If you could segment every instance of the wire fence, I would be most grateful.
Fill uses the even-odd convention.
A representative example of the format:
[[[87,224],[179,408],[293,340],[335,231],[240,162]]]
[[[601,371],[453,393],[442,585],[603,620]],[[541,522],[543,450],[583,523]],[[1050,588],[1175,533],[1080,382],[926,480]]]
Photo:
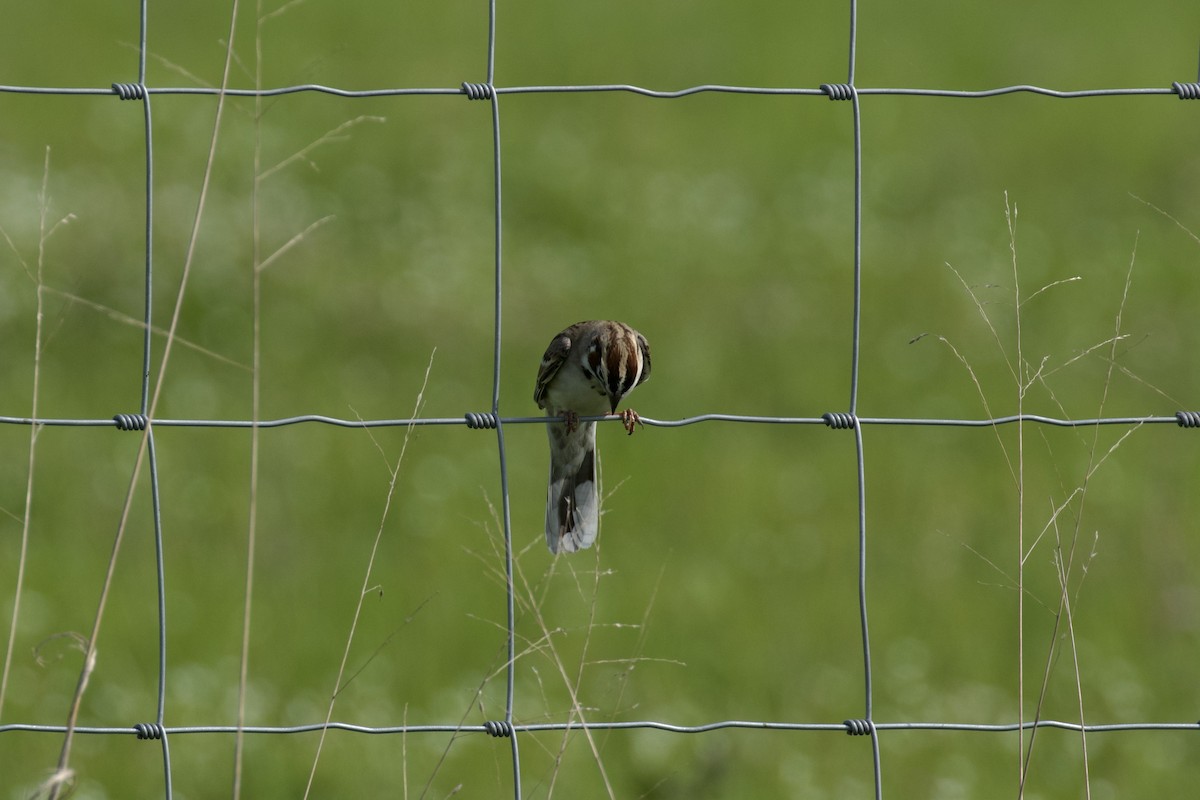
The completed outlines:
[[[111,95],[141,104],[145,116],[145,298],[139,408],[120,410],[111,419],[37,417],[36,397],[33,416],[0,416],[0,424],[33,427],[109,427],[142,434],[142,442],[133,471],[133,485],[142,469],[148,474],[158,566],[158,708],[153,721],[121,726],[86,726],[78,723],[81,702],[92,676],[107,594],[114,581],[115,550],[90,636],[86,637],[84,665],[64,724],[0,723],[0,740],[24,732],[59,736],[64,741],[55,776],[42,787],[49,797],[61,796],[70,784],[72,742],[80,735],[130,736],[161,742],[164,797],[173,796],[171,740],[199,734],[294,734],[336,730],[359,734],[484,733],[508,740],[512,790],[517,799],[530,793],[522,781],[520,745],[525,734],[541,732],[652,730],[695,735],[726,729],[837,732],[871,738],[874,797],[883,798],[887,785],[879,734],[894,731],[1016,732],[1052,728],[1090,734],[1143,730],[1200,732],[1200,723],[1144,722],[1097,724],[1038,718],[1003,724],[932,722],[882,722],[875,719],[868,585],[868,501],[863,429],[874,425],[985,428],[1031,425],[1076,428],[1111,426],[1171,425],[1200,428],[1200,411],[1182,409],[1166,414],[1068,419],[1028,413],[974,419],[858,416],[862,275],[863,169],[860,97],[882,95],[977,99],[1024,93],[1060,99],[1160,94],[1184,100],[1200,100],[1200,82],[1173,81],[1169,86],[1062,91],[1026,84],[975,91],[857,86],[855,78],[857,3],[850,2],[849,70],[845,83],[823,84],[817,88],[780,88],[706,84],[667,92],[625,84],[506,86],[496,83],[495,64],[497,6],[489,6],[487,73],[483,81],[442,88],[407,87],[351,90],[317,84],[246,89],[223,84],[218,87],[171,87],[146,84],[147,2],[141,4],[140,68],[137,81],[85,88],[0,85],[0,93],[43,95]],[[520,702],[515,683],[519,657],[516,628],[518,593],[509,503],[506,425],[546,425],[546,417],[501,415],[500,395],[504,265],[501,133],[503,98],[511,94],[608,92],[668,100],[708,93],[809,96],[848,103],[854,158],[853,322],[849,396],[845,408],[810,417],[705,414],[675,419],[640,418],[646,426],[667,428],[716,423],[823,426],[851,432],[857,463],[858,554],[857,580],[863,675],[862,716],[837,723],[724,720],[697,725],[679,725],[652,719],[618,722],[574,720],[546,723],[520,723]],[[420,417],[385,419],[350,419],[310,414],[271,419],[160,419],[155,412],[161,384],[152,344],[157,313],[153,306],[155,209],[154,100],[167,95],[274,98],[307,93],[354,99],[424,95],[458,97],[490,104],[494,201],[494,303],[492,408],[467,411],[462,417]],[[502,716],[479,724],[367,726],[333,720],[292,726],[227,725],[166,725],[168,619],[155,429],[184,428],[267,429],[293,425],[322,425],[349,429],[453,426],[496,431],[506,587],[506,698]],[[5,672],[13,660],[12,643],[19,620],[23,577],[19,571],[11,592],[14,608]],[[115,549],[119,548],[130,509],[127,500]],[[169,350],[179,313],[176,308],[166,342]]]

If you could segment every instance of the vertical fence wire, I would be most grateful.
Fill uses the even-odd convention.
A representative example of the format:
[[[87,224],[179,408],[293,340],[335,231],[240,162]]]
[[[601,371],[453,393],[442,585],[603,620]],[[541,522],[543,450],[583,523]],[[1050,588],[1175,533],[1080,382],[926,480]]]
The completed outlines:
[[[510,745],[513,793],[518,800],[523,796],[518,733],[547,730],[651,728],[690,734],[728,728],[765,728],[779,730],[839,730],[871,737],[875,798],[883,800],[883,785],[878,731],[882,729],[907,729],[1023,731],[1047,726],[1086,731],[1142,729],[1194,729],[1193,725],[1157,723],[1099,726],[1074,725],[1048,720],[1012,725],[875,723],[867,593],[867,509],[863,424],[952,424],[994,428],[997,424],[1035,422],[1066,425],[1176,423],[1181,427],[1200,427],[1200,413],[1182,410],[1173,416],[1097,420],[1054,420],[1021,413],[1014,417],[974,421],[858,418],[862,284],[863,155],[860,93],[880,93],[980,97],[1023,91],[1066,97],[1144,93],[1175,94],[1181,99],[1200,99],[1200,84],[1173,83],[1170,89],[1098,90],[1059,92],[1026,85],[978,92],[923,91],[899,89],[860,90],[856,84],[858,2],[850,0],[847,84],[821,87],[819,91],[706,86],[668,93],[624,85],[496,88],[495,81],[497,4],[488,0],[486,83],[462,85],[468,99],[488,99],[491,123],[494,243],[494,294],[493,371],[491,415],[496,431],[504,540],[506,628],[505,703],[503,725],[491,723],[469,729],[508,737]],[[656,97],[680,97],[700,91],[825,94],[832,100],[849,100],[852,109],[854,194],[851,370],[848,413],[815,418],[759,418],[713,415],[670,421],[643,419],[647,424],[671,427],[709,421],[823,424],[853,428],[856,455],[858,550],[857,579],[863,667],[864,717],[837,725],[814,723],[772,723],[734,720],[689,727],[648,720],[626,723],[569,722],[537,725],[516,723],[516,601],[507,451],[504,434],[505,423],[545,424],[545,418],[506,418],[501,415],[501,356],[503,335],[503,208],[499,95],[507,91],[628,91]],[[113,85],[120,99],[139,99],[143,107],[145,171],[145,220],[144,307],[139,415],[116,415],[118,430],[142,430],[148,464],[158,598],[158,678],[155,723],[134,725],[137,737],[161,740],[165,798],[172,798],[172,769],[165,718],[167,669],[166,585],[157,453],[153,429],[155,425],[189,425],[256,428],[310,422],[361,428],[376,425],[462,424],[462,419],[349,421],[311,415],[280,420],[263,420],[241,421],[154,420],[151,395],[153,311],[154,156],[151,93],[207,93],[146,87],[148,2],[139,0],[138,83]],[[88,652],[66,726],[4,725],[0,730],[54,730],[65,734],[59,770],[68,768],[71,738],[77,731],[78,703],[88,679],[95,642],[87,642]],[[275,90],[228,90],[225,77],[219,94],[263,97],[295,91],[318,91],[350,97],[424,93],[459,94],[455,89],[414,89],[347,91],[313,85]],[[317,727],[373,732],[462,731],[463,726],[403,726],[379,729],[339,723]],[[39,425],[113,425],[109,420],[41,420],[34,418],[0,417],[0,422]],[[314,730],[313,726],[255,728],[238,721],[237,732],[281,733]],[[68,94],[96,94],[93,90],[0,87],[4,90]],[[211,726],[176,730],[229,732],[229,727]],[[87,729],[91,732],[130,733],[129,729]],[[49,796],[58,797],[65,784],[54,783]],[[129,511],[125,508],[115,549]],[[93,636],[105,603],[102,598]]]
[[[489,0],[486,84],[491,115],[493,161],[494,233],[494,332],[492,413],[497,421],[496,428],[501,494],[505,566],[506,648],[504,724],[509,736],[514,797],[520,800],[522,793],[518,736],[512,732],[515,700],[516,638],[514,551],[512,537],[510,493],[508,483],[508,463],[504,435],[504,426],[500,412],[501,360],[503,329],[503,223],[501,145],[499,97],[494,90],[496,36],[496,0]]]
[[[852,110],[853,180],[853,284],[852,341],[849,416],[852,421],[857,415],[861,343],[862,281],[862,130],[860,99],[855,87],[857,44],[857,0],[850,0],[847,88]],[[866,479],[862,424],[853,424],[856,467],[858,543],[858,591],[864,684],[864,730],[870,734],[875,800],[883,800],[882,774],[878,732],[874,726],[873,685],[867,594],[867,554]]]
[[[144,417],[149,415],[153,310],[154,159],[153,126],[150,94],[145,91],[148,29],[148,0],[139,0],[138,80],[143,110],[145,163],[145,288],[140,414]],[[146,436],[152,509],[155,556],[158,626],[158,689],[155,722],[158,731],[164,731],[165,721],[167,671],[167,632],[166,581],[158,462],[152,425],[147,425]],[[173,788],[168,736],[163,732],[161,742],[164,777],[164,797],[171,800]]]

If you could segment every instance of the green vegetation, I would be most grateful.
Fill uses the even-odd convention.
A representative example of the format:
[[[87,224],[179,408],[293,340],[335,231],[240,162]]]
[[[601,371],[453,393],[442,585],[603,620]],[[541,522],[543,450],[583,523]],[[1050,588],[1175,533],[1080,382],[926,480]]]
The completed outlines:
[[[986,99],[863,97],[863,278],[859,414],[866,417],[1165,416],[1200,407],[1200,217],[1195,104],[1160,95],[1062,100],[1025,94]],[[193,251],[189,249],[219,106],[215,96],[154,95],[154,324],[165,332],[181,304],[156,416],[165,419],[251,419],[257,380],[261,419],[307,414],[370,419],[462,416],[491,409],[494,246],[490,105],[457,95],[345,98],[308,93],[225,100]],[[502,415],[533,416],[532,381],[548,338],[576,319],[620,317],[648,336],[655,377],[631,396],[633,408],[655,420],[713,413],[814,417],[848,409],[852,323],[853,189],[851,106],[817,97],[702,94],[667,100],[624,93],[502,94],[503,270]],[[256,534],[245,723],[293,726],[332,720],[371,726],[480,723],[504,717],[505,587],[496,435],[459,426],[356,430],[308,424],[259,431],[254,495],[250,430],[156,427],[166,574],[168,727],[237,723],[250,509]],[[876,722],[1089,722],[1193,722],[1200,611],[1196,433],[1169,424],[1068,429],[1029,425],[979,428],[869,425],[864,429],[870,626]],[[546,440],[540,425],[505,426],[519,633],[515,717],[517,723],[652,720],[687,726],[733,719],[836,724],[865,713],[857,586],[858,516],[854,434],[815,426],[710,424],[599,433],[606,502],[598,548],[554,562],[543,546]],[[51,418],[103,419],[139,410],[145,266],[143,104],[130,100],[0,93],[0,416]],[[0,723],[66,724],[141,437],[107,428],[40,428],[30,470],[30,426],[0,424],[0,641],[8,648],[29,485],[32,489],[22,591]],[[498,4],[497,86],[626,83],[667,91],[708,83],[810,88],[846,79],[846,4],[617,4]],[[989,7],[925,3],[861,9],[857,85],[976,90],[1029,82],[1055,90],[1163,86],[1195,76],[1195,29],[1177,23],[1179,2],[1091,7],[1058,2]],[[836,733],[730,730],[688,735],[649,730],[522,734],[522,784],[527,797],[870,797],[870,740]],[[447,87],[486,79],[486,4],[305,3],[239,8],[230,86]],[[317,734],[245,736],[240,796],[293,797],[321,797],[511,797],[510,746],[480,733],[355,734]],[[78,724],[123,727],[155,719],[158,674],[154,544],[147,469],[140,471]],[[70,26],[55,5],[19,4],[0,31],[0,84],[96,87],[137,80],[136,9],[80,8]],[[1096,733],[1041,730],[1033,740],[1026,797],[1181,795],[1198,777],[1183,732]],[[1016,796],[1027,733],[887,732],[879,735],[885,797]],[[148,85],[220,86],[231,22],[225,3],[184,12],[151,4]],[[124,736],[75,737],[75,798],[161,796],[161,746]],[[235,736],[180,733],[169,738],[175,798],[233,796]],[[64,742],[59,734],[0,732],[0,798],[27,798],[49,777]],[[370,561],[372,565],[339,688],[338,674]],[[154,382],[167,339],[155,336]]]

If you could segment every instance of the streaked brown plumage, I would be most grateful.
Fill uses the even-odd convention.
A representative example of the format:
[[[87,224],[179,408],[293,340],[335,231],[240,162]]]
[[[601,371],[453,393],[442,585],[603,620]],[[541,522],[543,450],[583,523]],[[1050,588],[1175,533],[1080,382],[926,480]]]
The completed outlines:
[[[614,414],[620,401],[638,385],[648,379],[651,367],[650,350],[646,338],[625,323],[607,320],[578,322],[556,335],[544,354],[538,373],[533,400],[552,417],[561,416],[565,421],[547,424],[551,454],[546,520],[547,545],[552,552],[573,552],[591,546],[598,532],[599,497],[597,484],[594,422],[580,422],[580,417]],[[638,421],[637,413],[627,408],[621,415],[626,431],[631,434]]]

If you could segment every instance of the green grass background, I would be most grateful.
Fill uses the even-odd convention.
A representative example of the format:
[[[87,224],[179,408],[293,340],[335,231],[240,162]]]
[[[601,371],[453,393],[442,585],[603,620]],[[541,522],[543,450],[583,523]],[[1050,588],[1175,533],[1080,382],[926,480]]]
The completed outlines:
[[[1029,379],[1023,410],[1063,417],[1162,415],[1200,406],[1198,107],[1167,95],[1066,100],[1018,94],[990,99],[863,97],[862,416],[980,418],[1017,412],[1019,389],[1008,363]],[[818,98],[704,94],[673,100],[591,93],[502,95],[504,257],[501,413],[526,417],[539,356],[554,332],[581,318],[620,317],[644,331],[654,347],[654,378],[631,398],[642,414],[664,420],[711,412],[806,416],[847,409],[850,382],[853,216],[851,105]],[[866,428],[868,587],[876,721],[1010,722],[1035,715],[1048,661],[1043,717],[1087,722],[1196,721],[1200,615],[1196,434],[1167,425],[1094,430],[883,427]],[[853,436],[821,427],[708,424],[623,435],[614,424],[599,431],[607,499],[599,548],[554,563],[541,543],[547,449],[540,425],[505,428],[520,595],[516,721],[590,720],[656,720],[686,725],[733,719],[836,723],[865,713],[857,592],[857,500]],[[261,275],[261,416],[409,417],[433,356],[420,415],[449,418],[491,407],[494,247],[490,107],[458,96],[350,99],[300,94],[263,100],[228,98],[177,336],[167,369],[160,418],[251,417],[253,228],[265,256],[327,217]],[[144,286],[142,105],[110,97],[0,96],[0,415],[31,414],[39,258],[45,287],[39,415],[101,419],[138,409],[141,366],[141,315]],[[369,725],[480,723],[503,716],[504,591],[497,512],[501,499],[494,434],[442,426],[413,431],[398,478],[333,719]],[[405,430],[358,431],[307,425],[262,431],[247,722],[264,726],[323,720]],[[845,3],[498,4],[497,85],[629,83],[667,91],[707,83],[809,87],[846,80],[849,12]],[[973,89],[1028,83],[1060,89],[1160,86],[1196,78],[1197,9],[1189,3],[1020,3],[991,7],[929,1],[861,8],[857,85]],[[167,725],[234,724],[246,569],[251,436],[244,430],[158,428],[168,617]],[[64,723],[82,658],[63,633],[89,633],[139,437],[93,428],[45,428],[38,433],[25,581],[1,723]],[[520,737],[526,797],[871,797],[870,741],[841,734],[727,730],[692,736],[643,730]],[[349,89],[445,86],[486,79],[487,4],[305,3],[239,9],[232,86],[253,86],[259,37],[264,87],[317,83]],[[362,735],[332,732],[324,743],[312,797],[511,797],[509,743],[479,734]],[[141,478],[79,723],[125,727],[155,718],[157,646],[150,497]],[[0,41],[0,84],[95,87],[136,79],[137,4],[118,6],[20,4],[6,10]],[[1087,736],[1048,729],[1036,735],[1026,797],[1184,794],[1198,779],[1194,733],[1134,732]],[[214,97],[154,95],[155,323],[166,328],[180,283],[216,111]],[[887,731],[879,737],[886,797],[1012,797],[1018,789],[1016,734]],[[148,85],[219,85],[229,31],[228,5],[150,6]],[[75,742],[76,798],[161,796],[160,746],[124,736],[82,736]],[[0,612],[12,619],[31,429],[2,425],[0,445]],[[247,737],[243,797],[300,797],[316,753],[317,735]],[[231,797],[234,737],[196,734],[170,737],[175,798]],[[29,797],[57,760],[60,735],[0,733],[0,797]],[[1023,452],[1026,612],[1022,630],[1017,615],[1018,451]],[[1061,565],[1075,552],[1067,578],[1074,632],[1055,626]],[[1019,353],[1015,297],[1076,276],[1022,305]],[[255,137],[263,172],[303,152],[260,182],[254,218]],[[1024,637],[1025,693],[1018,693],[1018,641]],[[1016,219],[1016,280],[1005,206]],[[54,231],[38,256],[42,212]]]

